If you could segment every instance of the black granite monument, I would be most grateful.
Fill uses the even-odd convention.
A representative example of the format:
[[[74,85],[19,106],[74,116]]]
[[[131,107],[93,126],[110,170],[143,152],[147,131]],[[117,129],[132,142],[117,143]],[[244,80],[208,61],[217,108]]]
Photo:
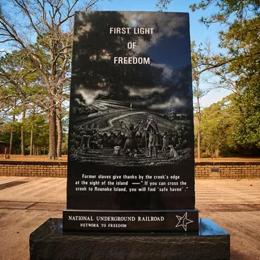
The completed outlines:
[[[65,259],[72,251],[74,259],[171,259],[183,257],[187,259],[227,259],[229,255],[229,235],[210,221],[198,219],[198,212],[195,208],[193,119],[191,67],[189,27],[189,15],[184,13],[126,12],[81,12],[76,14],[73,48],[72,77],[70,110],[68,171],[67,194],[67,208],[63,213],[63,223],[59,220],[50,220],[31,235],[31,258],[36,259],[39,252],[47,257],[54,249],[60,248],[60,254],[55,251],[55,259]],[[43,238],[50,242],[47,249],[41,249],[44,243]],[[187,253],[190,248],[198,251],[192,254]],[[144,241],[151,250],[143,248]],[[117,246],[120,253],[115,253]],[[215,258],[217,251],[220,258]],[[139,250],[139,255],[133,255]]]
[[[90,14],[80,13],[76,16],[73,52],[70,116],[67,206],[63,216],[63,226],[65,231],[145,231],[194,232],[198,231],[198,212],[194,207],[195,203],[194,188],[193,121],[192,90],[189,25],[189,14],[181,13],[108,12],[95,12]]]

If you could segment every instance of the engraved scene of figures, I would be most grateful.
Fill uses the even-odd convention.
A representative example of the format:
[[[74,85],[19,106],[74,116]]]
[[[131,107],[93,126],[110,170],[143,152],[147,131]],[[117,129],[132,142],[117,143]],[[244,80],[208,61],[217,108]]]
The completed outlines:
[[[74,107],[73,113],[77,114],[77,119],[71,128],[70,139],[70,160],[75,160],[87,162],[97,162],[100,164],[106,164],[122,166],[149,165],[157,165],[177,163],[182,160],[190,159],[191,155],[191,150],[189,146],[189,120],[185,119],[185,114],[175,114],[173,110],[166,114],[153,113],[149,111],[135,109],[130,102],[128,106],[118,101],[96,100],[93,105],[84,106],[79,105]]]

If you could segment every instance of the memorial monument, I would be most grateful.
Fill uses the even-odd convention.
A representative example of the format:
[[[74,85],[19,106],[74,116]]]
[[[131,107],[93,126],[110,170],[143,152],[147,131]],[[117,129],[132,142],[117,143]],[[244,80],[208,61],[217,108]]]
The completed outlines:
[[[192,86],[189,27],[189,15],[184,13],[128,12],[78,12],[75,19],[72,67],[70,109],[67,202],[67,208],[63,213],[63,223],[59,220],[50,220],[31,235],[31,244],[34,248],[31,252],[31,258],[36,255],[35,245],[40,233],[48,232],[59,235],[54,245],[62,250],[57,259],[66,259],[69,245],[75,259],[168,259],[172,257],[185,257],[182,259],[215,259],[217,251],[221,259],[227,259],[229,255],[229,235],[209,220],[199,220],[198,211],[195,207],[194,172],[194,156]],[[188,257],[187,252],[190,248],[199,250]],[[113,248],[120,246],[120,253],[113,255]],[[150,255],[148,244],[155,251]],[[142,250],[136,255],[132,255],[135,250]],[[94,243],[97,252],[90,248]],[[148,248],[141,245],[145,240]],[[157,233],[156,237],[150,236]]]

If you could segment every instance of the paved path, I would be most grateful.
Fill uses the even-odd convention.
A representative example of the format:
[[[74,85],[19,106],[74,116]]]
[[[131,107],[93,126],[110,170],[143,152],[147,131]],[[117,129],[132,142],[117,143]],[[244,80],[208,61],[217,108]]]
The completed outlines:
[[[29,251],[28,244],[29,238],[29,234],[36,228],[50,217],[61,217],[61,212],[65,205],[65,199],[66,179],[58,178],[36,178],[14,177],[0,177],[0,235],[1,239],[0,246],[0,260],[19,260],[28,259]],[[238,260],[242,259],[247,260],[253,260],[260,259],[260,178],[253,180],[196,180],[196,206],[201,211],[200,216],[205,217],[209,217],[228,230],[231,234],[231,259]]]

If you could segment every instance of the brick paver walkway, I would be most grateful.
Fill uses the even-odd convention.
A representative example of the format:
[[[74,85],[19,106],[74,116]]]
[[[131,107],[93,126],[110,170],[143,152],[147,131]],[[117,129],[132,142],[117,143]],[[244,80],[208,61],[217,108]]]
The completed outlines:
[[[61,213],[65,205],[65,199],[66,179],[60,178],[36,178],[14,177],[0,177],[0,235],[1,239],[0,248],[0,260],[18,260],[28,259],[29,253],[28,241],[31,232],[50,217],[61,217]],[[196,180],[196,205],[200,211],[200,216],[211,218],[231,233],[231,258],[235,260],[243,259],[248,260],[260,259],[260,179],[250,180]]]

